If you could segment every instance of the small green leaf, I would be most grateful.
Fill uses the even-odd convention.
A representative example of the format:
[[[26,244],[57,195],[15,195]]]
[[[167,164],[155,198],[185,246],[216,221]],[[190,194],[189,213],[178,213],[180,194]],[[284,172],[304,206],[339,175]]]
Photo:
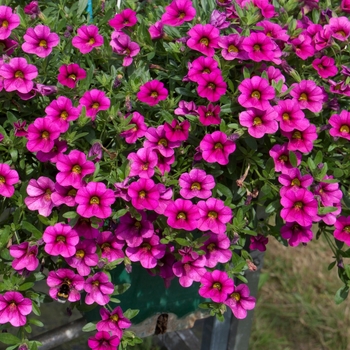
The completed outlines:
[[[35,226],[28,222],[24,221],[22,223],[22,228],[27,231],[33,234],[33,236],[37,239],[43,238],[42,237],[42,235],[43,233],[35,227]]]
[[[44,325],[40,320],[34,319],[29,319],[28,322],[29,323],[39,327],[43,327]]]
[[[338,290],[335,295],[334,299],[336,304],[340,304],[341,303],[347,298],[349,292],[349,288],[348,286],[344,286],[339,289]]]
[[[1,342],[8,345],[12,345],[20,343],[22,341],[19,338],[9,333],[0,333],[0,342]]]
[[[335,267],[336,261],[333,261],[330,265],[329,263],[328,270],[329,270],[333,269],[334,265]]]
[[[219,193],[219,195],[223,195],[227,197],[228,198],[232,198],[233,196],[232,192],[229,188],[224,185],[220,183],[217,183],[216,186],[216,188]]]
[[[296,168],[298,164],[297,163],[297,158],[294,152],[293,151],[289,151],[289,160],[291,164],[294,168]]]
[[[124,293],[129,289],[131,285],[129,283],[126,283],[122,284],[116,285],[114,291],[112,295],[119,295]]]
[[[83,332],[91,332],[96,330],[96,324],[94,323],[87,323],[82,329]]]
[[[18,290],[21,291],[25,291],[33,287],[34,285],[34,283],[32,282],[26,282],[19,286]]]
[[[75,211],[69,211],[65,213],[62,216],[65,218],[69,219],[73,219],[77,217],[77,212]]]
[[[336,207],[321,207],[319,208],[318,209],[318,214],[320,215],[324,215],[328,213],[334,212],[335,211],[339,209]]]
[[[79,0],[78,4],[77,17],[80,17],[85,10],[87,6],[88,2],[88,0]]]
[[[135,310],[131,309],[129,309],[124,312],[124,316],[129,319],[131,319],[135,317],[139,312],[139,310],[133,309]]]
[[[191,245],[191,244],[192,243],[187,240],[183,238],[177,238],[174,240],[182,246],[186,246],[187,247]]]
[[[38,306],[34,301],[32,304],[32,310],[35,315],[40,316],[41,314],[40,308]]]

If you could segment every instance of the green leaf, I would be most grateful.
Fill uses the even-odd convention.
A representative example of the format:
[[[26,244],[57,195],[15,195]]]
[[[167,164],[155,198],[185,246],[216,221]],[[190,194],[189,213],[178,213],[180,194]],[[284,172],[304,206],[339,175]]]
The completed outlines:
[[[183,238],[177,238],[174,240],[182,246],[186,246],[187,247],[191,245],[191,244],[192,243],[187,240]]]
[[[229,188],[224,185],[220,183],[217,183],[216,186],[216,188],[219,193],[219,195],[223,195],[227,197],[228,198],[232,198],[233,196],[232,192]]]
[[[69,211],[65,213],[62,216],[65,218],[69,219],[73,219],[77,217],[77,212],[75,211]]]
[[[88,2],[88,0],[79,0],[78,4],[77,17],[80,17],[85,10],[87,6]]]
[[[40,308],[38,306],[34,301],[32,304],[32,310],[35,315],[40,316],[41,314]]]
[[[122,284],[116,285],[114,291],[112,295],[119,295],[124,293],[130,288],[131,284],[127,283]]]
[[[259,291],[265,283],[266,283],[270,276],[269,273],[261,273],[259,277],[258,288]]]
[[[91,332],[96,330],[96,324],[94,323],[87,323],[82,329],[83,332]]]
[[[8,345],[12,345],[16,344],[21,343],[21,340],[17,337],[9,333],[0,333],[0,342],[1,342]]]
[[[297,167],[297,158],[294,152],[293,151],[289,151],[289,160],[292,166],[295,168]]]
[[[333,261],[330,265],[329,263],[328,270],[329,270],[333,269],[334,265],[335,267],[336,261]]]
[[[328,213],[334,212],[335,211],[339,209],[336,207],[321,207],[319,208],[318,209],[318,214],[320,215],[324,215]]]
[[[335,295],[334,299],[336,304],[340,304],[341,303],[347,298],[349,292],[349,288],[348,286],[344,286],[339,289],[338,290]]]
[[[44,325],[40,320],[34,319],[29,319],[28,322],[29,323],[39,327],[44,327]]]
[[[321,162],[322,164],[323,157],[323,153],[322,151],[318,151],[315,157],[314,162],[314,163],[316,166],[320,164]]]
[[[31,233],[37,239],[43,238],[42,237],[42,235],[43,233],[35,227],[35,226],[28,222],[24,221],[22,223],[22,228],[27,231]]]
[[[110,302],[115,303],[116,303],[116,304],[121,302],[119,299],[115,298],[110,298]]]
[[[136,316],[139,312],[139,310],[133,309],[129,309],[124,312],[124,316],[129,319],[131,319]]]
[[[34,285],[34,283],[32,282],[26,282],[19,286],[18,291],[25,291],[33,287]]]

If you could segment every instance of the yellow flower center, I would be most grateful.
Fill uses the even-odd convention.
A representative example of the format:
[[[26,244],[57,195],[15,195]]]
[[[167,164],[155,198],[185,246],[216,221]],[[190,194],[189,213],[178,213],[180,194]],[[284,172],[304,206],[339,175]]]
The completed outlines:
[[[111,246],[109,243],[103,243],[101,246],[101,250],[105,251],[109,251]]]
[[[207,86],[208,88],[212,90],[216,88],[214,87],[216,87],[214,83],[209,83]]]
[[[308,99],[308,97],[306,93],[302,93],[299,98],[299,101],[307,101]]]
[[[149,165],[150,164],[146,163],[141,166],[142,170],[148,170],[149,166]]]
[[[256,126],[262,125],[262,121],[260,117],[255,117],[253,121],[253,125],[257,125]]]
[[[77,77],[75,74],[72,74],[68,75],[68,78],[73,79],[71,80],[76,81]]]
[[[139,229],[141,228],[141,222],[140,221],[136,221],[134,225],[136,227]]]
[[[81,259],[85,256],[85,252],[82,250],[77,250],[75,255],[76,257]]]
[[[47,189],[45,192],[44,199],[48,201],[52,200],[51,199],[51,195],[52,193],[50,189]]]
[[[291,184],[292,186],[296,186],[300,187],[301,183],[300,183],[299,179],[296,178],[292,180]]]
[[[119,318],[118,315],[114,314],[115,315],[111,315],[110,318],[113,322],[118,322]]]
[[[302,139],[302,135],[300,131],[294,131],[292,135],[292,138],[295,139]]]
[[[211,251],[210,252],[215,250],[216,246],[215,243],[211,243],[207,246],[207,250]]]
[[[24,76],[23,72],[18,70],[18,71],[15,72],[15,78],[22,78],[23,80]]]
[[[221,283],[217,282],[215,282],[212,286],[213,289],[216,289],[220,291],[222,287]]]
[[[65,236],[59,235],[56,237],[56,242],[65,242],[66,240]]]
[[[4,20],[2,23],[2,27],[7,28],[9,24],[7,20]]]
[[[168,146],[168,143],[166,139],[164,138],[163,138],[158,141],[158,145],[166,147]]]
[[[232,293],[230,296],[231,298],[237,300],[235,301],[239,301],[241,298],[241,297],[239,293]]]
[[[208,38],[204,37],[205,38],[200,39],[200,44],[205,45],[203,46],[208,46],[209,45],[209,41]]]
[[[74,165],[72,169],[72,172],[76,174],[80,174],[82,170],[80,166],[78,165]]]
[[[287,113],[283,113],[282,118],[284,119],[282,120],[288,121],[286,120],[290,120],[290,115]]]
[[[41,40],[39,43],[39,47],[42,47],[47,48],[47,44],[46,40]]]
[[[75,197],[77,192],[77,190],[76,189],[72,189],[68,191],[67,195],[70,196]]]
[[[191,186],[191,190],[201,190],[201,186],[198,182],[194,182]]]
[[[98,205],[100,204],[100,200],[97,196],[93,196],[90,200],[90,202],[88,202],[92,205],[96,204]]]
[[[91,284],[94,286],[98,287],[100,284],[100,282],[99,281],[95,281]]]
[[[260,51],[261,49],[260,45],[256,44],[253,46],[254,51]]]
[[[237,47],[233,45],[229,45],[228,50],[229,53],[234,52],[238,52],[239,51]]]
[[[347,133],[349,133],[350,131],[350,129],[348,125],[342,125],[340,129],[340,132]]]
[[[259,91],[254,91],[251,93],[251,97],[253,98],[260,99],[261,95]]]
[[[95,43],[95,39],[94,38],[90,38],[88,42],[89,45],[93,45]]]
[[[338,35],[341,35],[342,37],[346,37],[346,33],[343,31],[341,30],[335,33]]]
[[[216,143],[214,147],[214,149],[223,149],[223,145],[220,143]]]
[[[68,118],[68,114],[67,111],[62,111],[60,115],[61,119],[66,120]]]
[[[92,108],[94,109],[98,109],[100,106],[101,105],[97,102],[96,102],[92,104]]]
[[[287,162],[289,159],[287,155],[281,155],[279,158],[279,160],[283,163]]]
[[[48,131],[44,131],[41,133],[41,137],[44,139],[48,139],[49,137],[49,132]]]
[[[211,211],[208,213],[208,217],[212,219],[217,219],[218,215],[217,212]]]
[[[294,208],[297,210],[299,210],[303,208],[303,203],[301,201],[297,201],[294,205]]]
[[[144,249],[149,251],[150,249],[151,251],[151,247],[152,248],[150,244],[146,242],[145,242],[143,243],[142,243],[141,247]]]
[[[151,96],[151,97],[156,98],[158,97],[158,92],[154,91],[152,91]]]
[[[179,15],[179,18],[182,19],[185,17],[185,13],[183,12],[182,11]]]
[[[4,184],[6,182],[4,177],[2,176],[0,176],[0,184]]]
[[[146,196],[146,192],[142,190],[142,191],[139,192],[139,198],[144,199]]]
[[[208,111],[208,113],[207,111],[205,115],[206,117],[213,116],[213,113],[211,111]]]
[[[177,214],[177,219],[181,220],[185,220],[187,217],[185,213],[183,212],[181,212]]]
[[[349,233],[350,231],[350,226],[345,226],[343,230]]]

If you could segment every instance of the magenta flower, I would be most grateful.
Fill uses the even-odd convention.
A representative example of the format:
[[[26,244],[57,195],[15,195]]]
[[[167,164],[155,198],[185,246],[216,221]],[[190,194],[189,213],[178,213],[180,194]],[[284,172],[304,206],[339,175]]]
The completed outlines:
[[[211,272],[206,272],[201,278],[200,282],[201,286],[198,292],[202,297],[207,298],[211,298],[214,302],[221,303],[227,299],[228,295],[232,293],[234,289],[234,284],[233,280],[229,278],[228,274],[225,271],[215,270]]]
[[[260,27],[264,28],[264,34],[274,40],[280,40],[284,42],[288,42],[289,38],[289,35],[287,34],[287,30],[282,28],[279,24],[274,23],[267,20],[263,20],[265,21],[258,22],[256,25]]]
[[[151,238],[154,234],[154,228],[152,223],[148,220],[145,212],[138,212],[141,216],[141,220],[137,220],[136,218],[131,217],[131,213],[127,213],[120,218],[120,222],[115,231],[116,237],[121,240],[126,240],[127,246],[132,247],[137,247],[141,245],[144,238]]]
[[[158,158],[158,162],[157,167],[162,176],[166,173],[164,172],[170,172],[171,168],[171,163],[172,165],[175,161],[175,157],[174,154],[168,157],[164,157],[159,151],[160,150],[156,150],[156,151]]]
[[[111,205],[115,202],[115,198],[113,190],[107,189],[105,184],[101,182],[90,182],[84,187],[79,188],[76,197],[76,202],[78,205],[77,209],[77,213],[83,217],[90,218],[94,216],[101,219],[105,219],[109,217],[112,212]]]
[[[341,216],[339,217],[338,217],[334,225],[335,227],[334,234],[334,238],[335,238],[340,241],[345,243],[348,246],[350,246],[350,216],[347,217]]]
[[[331,17],[329,21],[329,24],[324,26],[324,29],[329,31],[332,33],[332,37],[333,37],[341,41],[346,41],[348,38],[350,34],[350,22],[348,18],[344,16],[340,17]]]
[[[296,222],[300,225],[304,227],[312,225],[313,217],[317,215],[318,209],[318,204],[311,192],[303,188],[301,188],[296,191],[293,190],[287,191],[281,199],[280,202],[283,207],[281,211],[281,217],[287,222]]]
[[[202,152],[203,159],[209,163],[213,163],[217,162],[221,165],[227,165],[229,161],[229,155],[235,151],[236,147],[235,143],[228,139],[226,134],[220,131],[215,131],[211,134],[206,134],[200,143],[200,148]]]
[[[94,239],[98,237],[100,233],[98,229],[93,227],[92,228],[92,223],[90,219],[79,217],[78,221],[77,222],[73,227],[73,229],[77,232],[79,236],[84,238],[85,239]]]
[[[164,30],[163,29],[164,25],[160,20],[153,25],[150,26],[148,30],[151,38],[153,40],[161,39],[162,38],[164,34]]]
[[[193,115],[198,115],[197,107],[195,103],[192,101],[186,102],[188,101],[180,100],[178,106],[179,107],[175,109],[174,112],[175,115],[184,115],[188,114]]]
[[[289,170],[293,168],[292,164],[290,163],[289,156],[289,151],[287,148],[287,144],[281,145],[277,144],[273,146],[269,152],[269,155],[273,158],[275,165],[275,171],[277,172],[281,172],[284,174],[288,174]],[[297,158],[297,165],[301,164],[301,159],[302,157],[300,152],[294,152]]]
[[[221,110],[220,105],[214,105],[210,103],[208,106],[199,106],[198,108],[199,120],[204,126],[215,125],[220,125],[221,122],[220,113]]]
[[[70,302],[75,302],[80,300],[80,291],[82,291],[84,286],[84,278],[79,275],[74,273],[71,269],[62,268],[55,271],[50,271],[47,278],[47,285],[50,287],[49,294],[53,300],[58,300],[58,293],[60,288],[63,284],[67,284],[69,287],[69,291],[67,300]]]
[[[242,319],[246,318],[247,314],[247,310],[251,310],[255,308],[256,300],[253,296],[249,296],[250,292],[248,286],[244,284],[239,285],[234,287],[233,293],[229,295],[228,299],[225,302],[226,305],[230,307],[234,316],[238,319]]]
[[[25,198],[24,201],[29,210],[38,210],[39,214],[43,216],[48,217],[51,213],[53,206],[54,208],[54,203],[52,202],[51,195],[55,190],[55,185],[53,181],[46,177],[42,176],[37,179],[39,180],[32,179],[30,180],[26,190],[28,197]]]
[[[5,324],[8,322],[14,327],[19,327],[25,325],[27,321],[26,316],[32,312],[32,302],[29,298],[25,298],[20,292],[14,291],[8,291],[1,295],[0,293],[0,324]],[[1,8],[6,6],[0,6],[0,15],[1,13]]]
[[[340,5],[342,10],[343,11],[347,13],[350,13],[350,0],[342,0]]]
[[[54,141],[54,145],[50,152],[45,153],[41,151],[37,152],[36,156],[39,161],[44,162],[50,161],[52,163],[56,163],[58,155],[65,152],[67,150],[68,146],[67,142],[63,140],[59,142],[59,138]]]
[[[88,293],[85,298],[85,303],[89,305],[93,304],[95,302],[100,305],[106,305],[110,300],[109,295],[114,292],[114,285],[109,281],[109,277],[103,272],[99,272],[86,279],[84,286],[84,290]]]
[[[72,41],[72,45],[78,49],[82,54],[86,54],[92,51],[94,47],[98,47],[103,45],[103,38],[102,36],[98,34],[98,27],[94,25],[84,25],[77,29],[77,31],[78,35],[73,38]]]
[[[101,258],[106,259],[109,263],[119,259],[123,259],[124,257],[124,253],[122,249],[124,247],[125,243],[116,238],[116,237],[112,232],[108,231],[104,231],[100,233],[99,234],[97,238],[97,243],[101,250]]]
[[[339,188],[339,183],[329,183],[320,181],[315,187],[314,190],[314,194],[318,195],[320,197],[321,203],[325,206],[332,206],[340,203],[343,196],[342,192]],[[321,180],[325,180],[325,181],[334,179],[333,175],[327,176],[327,175]]]
[[[0,40],[2,40],[6,39],[11,35],[11,31],[20,25],[20,17],[16,14],[14,14],[12,8],[8,6],[0,6]]]
[[[237,34],[230,34],[227,36],[222,36],[219,41],[218,44],[220,48],[222,48],[221,54],[224,59],[227,60],[232,60],[236,59],[243,60],[247,60],[248,58],[248,53],[244,50],[243,49],[243,45],[242,45],[244,38]]]
[[[52,51],[52,49],[58,45],[60,40],[58,35],[55,33],[51,33],[50,28],[44,25],[38,25],[34,28],[28,28],[26,32],[22,38],[26,41],[22,44],[22,50],[27,53],[36,55],[41,58],[47,57]]]
[[[142,148],[137,151],[137,153],[133,152],[128,155],[127,159],[129,159],[131,164],[130,166],[130,170],[129,177],[138,176],[141,178],[151,178],[154,174],[154,168],[158,162],[158,157],[156,153],[150,148]]]
[[[30,245],[29,242],[23,242],[23,243],[15,245],[10,246],[9,251],[10,255],[15,259],[12,262],[12,268],[18,271],[25,269],[29,271],[35,271],[39,264],[39,261],[37,257],[38,253],[38,245]]]
[[[145,135],[147,131],[147,127],[144,121],[144,117],[139,113],[135,111],[129,123],[129,124],[134,125],[133,127],[127,130],[123,131],[120,135],[120,136],[125,138],[125,140],[128,144],[132,144],[136,142],[138,138],[145,136]]]
[[[130,320],[124,317],[122,310],[120,306],[118,306],[111,312],[104,308],[100,308],[100,313],[102,320],[98,322],[96,326],[98,331],[102,331],[111,332],[112,335],[116,335],[120,340],[122,337],[123,329],[130,328],[131,324]]]
[[[79,102],[81,105],[86,107],[86,116],[91,117],[92,120],[95,120],[97,113],[102,110],[108,110],[110,106],[110,99],[105,95],[104,91],[102,91],[97,89],[93,89],[89,91],[86,91],[82,97],[80,98]]]
[[[70,207],[74,207],[76,205],[75,198],[77,191],[76,189],[71,186],[66,187],[59,185],[61,184],[56,183],[55,186],[55,192],[52,193],[51,198],[55,206],[59,206],[63,204],[64,204]]]
[[[146,83],[140,87],[140,91],[137,93],[137,97],[140,101],[145,103],[151,106],[158,104],[160,100],[164,100],[167,98],[168,94],[168,90],[165,88],[163,83],[157,80],[151,80]]]
[[[213,57],[215,53],[215,49],[219,47],[218,44],[220,36],[220,30],[209,24],[201,25],[203,24],[197,24],[189,30],[188,34],[190,37],[187,42],[187,46],[192,49],[200,52],[206,56]]]
[[[274,134],[278,129],[278,124],[276,120],[277,112],[272,108],[268,108],[267,110],[263,111],[253,108],[240,113],[239,117],[239,121],[241,125],[248,128],[248,132],[252,137],[257,138],[262,138],[266,134]]]
[[[309,225],[305,227],[299,225],[298,223],[294,222],[289,222],[281,228],[281,237],[284,239],[288,240],[288,244],[293,247],[297,246],[301,243],[307,243],[313,239],[313,233],[311,229],[312,225]]]
[[[5,197],[11,197],[14,193],[14,187],[13,185],[19,182],[19,176],[16,170],[12,170],[8,164],[4,163],[0,163],[0,195],[4,196]]]
[[[310,80],[303,80],[298,84],[292,84],[293,89],[291,90],[290,94],[293,98],[299,105],[301,109],[308,109],[312,112],[317,113],[321,111],[323,102],[324,94],[321,88],[316,85],[314,81]]]
[[[46,253],[52,256],[56,256],[60,255],[66,258],[73,256],[76,252],[76,247],[79,242],[79,237],[75,230],[74,230],[67,224],[58,223],[53,226],[48,226],[45,230],[43,234],[43,240],[46,244],[44,249]]]
[[[36,118],[33,124],[30,124],[28,128],[27,135],[28,140],[27,144],[27,148],[30,152],[34,152],[41,151],[45,153],[49,152],[53,149],[54,145],[54,141],[60,136],[61,132],[60,127],[56,124],[52,123],[51,119],[46,117],[47,118]]]
[[[4,54],[11,56],[16,48],[19,46],[18,42],[8,38],[9,39],[0,40],[0,51]]]
[[[17,122],[13,123],[14,129],[14,135],[17,137],[26,137],[27,135],[27,130],[25,129],[26,125],[26,121],[21,122],[21,120],[20,120]]]
[[[313,143],[317,138],[316,126],[314,124],[310,124],[305,130],[301,131],[297,130],[293,130],[292,132],[281,132],[284,136],[288,137],[289,141],[287,146],[288,150],[295,151],[297,150],[303,153],[309,153],[313,148]]]
[[[182,25],[186,21],[192,21],[196,14],[196,9],[192,5],[192,0],[173,0],[169,5],[165,7],[165,12],[162,16],[161,21],[164,25],[173,26],[178,26]]]
[[[275,45],[271,38],[261,32],[257,33],[251,33],[249,37],[245,37],[242,43],[242,47],[245,52],[247,52],[250,59],[256,62],[267,61],[272,61],[274,57],[274,53]]]
[[[164,214],[165,211],[169,204],[172,200],[173,195],[173,191],[171,187],[165,187],[162,183],[158,183],[157,185],[160,196],[158,203],[158,207],[154,209],[155,212],[159,214]]]
[[[73,107],[72,101],[64,96],[60,96],[55,100],[54,100],[45,108],[46,116],[51,119],[52,123],[56,124],[60,129],[62,133],[66,132],[69,128],[69,122],[78,119],[81,111],[77,108]]]
[[[338,73],[338,69],[335,65],[335,60],[332,58],[327,56],[323,56],[319,59],[315,59],[312,63],[313,68],[317,71],[320,76],[321,77],[325,79],[336,75]]]
[[[113,32],[111,37],[112,39],[110,42],[111,48],[112,46],[113,51],[120,55],[124,56],[123,62],[122,66],[128,66],[132,64],[133,58],[134,57],[138,54],[140,50],[140,46],[135,42],[132,42],[129,36],[123,33],[119,32]]]
[[[232,218],[232,211],[229,207],[225,206],[223,201],[214,198],[210,198],[205,201],[199,201],[197,204],[199,211],[199,218],[198,222],[197,227],[200,231],[210,231],[216,234],[226,233],[226,225]]]
[[[266,237],[260,234],[256,235],[258,236],[251,236],[250,238],[250,242],[249,249],[252,250],[266,251],[266,246],[268,243],[268,237]]]
[[[292,46],[297,56],[301,58],[302,60],[306,60],[308,58],[313,56],[315,52],[315,50],[312,44],[312,40],[310,36],[305,33],[307,32],[304,32],[301,34],[296,38],[292,40],[291,41]]]
[[[179,282],[182,287],[190,287],[194,282],[200,282],[201,278],[207,271],[205,267],[206,262],[206,258],[203,256],[198,256],[195,258],[189,259],[185,261],[179,261],[175,262],[172,268],[175,276],[179,277]]]
[[[167,208],[165,210],[164,214],[167,218],[167,224],[173,228],[178,229],[183,229],[187,231],[194,231],[197,227],[197,223],[199,215],[199,211],[196,205],[195,205],[189,200],[184,200],[179,198],[174,201],[169,203]]]
[[[79,66],[78,64],[74,63],[72,64],[66,65],[62,65],[59,69],[59,74],[57,78],[58,82],[65,86],[69,87],[70,89],[75,88],[77,81],[82,80],[86,78],[86,71]]]
[[[149,269],[156,267],[158,260],[162,258],[165,254],[166,249],[166,245],[159,243],[160,239],[157,235],[153,235],[149,238],[143,238],[143,241],[140,246],[136,247],[127,247],[125,252],[127,257],[133,262],[140,262],[143,267]]]
[[[198,169],[193,169],[188,173],[182,173],[179,179],[180,194],[183,198],[187,199],[191,199],[195,197],[202,198],[200,199],[205,199],[209,198],[212,194],[212,190],[215,186],[215,181],[213,175],[208,175],[204,170]]]
[[[229,262],[232,256],[232,253],[230,249],[230,240],[226,234],[217,234],[209,233],[209,239],[206,240],[201,248],[203,250],[207,253],[205,254],[206,262],[206,266],[210,268],[214,268],[218,263],[224,263]]]
[[[292,190],[296,190],[300,188],[306,188],[310,186],[313,182],[313,178],[312,176],[308,174],[304,175],[301,175],[300,170],[296,168],[291,168],[287,174],[281,174],[278,178],[278,180],[283,186],[280,191],[280,195],[283,196],[287,191]]]
[[[197,89],[198,94],[200,97],[207,98],[211,102],[215,102],[220,100],[221,96],[225,95],[227,87],[227,85],[220,74],[214,71],[214,72],[200,76],[197,77],[198,86]]]
[[[143,210],[144,209],[153,210],[158,207],[158,202],[160,195],[159,191],[153,180],[141,178],[137,181],[131,183],[128,189],[128,194],[131,199],[132,205],[137,209]]]
[[[112,19],[108,21],[108,24],[117,31],[119,31],[124,28],[126,27],[130,27],[134,26],[137,22],[136,12],[130,9],[126,9],[115,15]]]
[[[189,79],[194,82],[198,82],[198,80],[201,76],[205,74],[209,74],[213,72],[218,73],[216,74],[221,75],[221,71],[218,67],[218,63],[214,58],[210,57],[208,57],[200,56],[200,57],[194,60],[191,64],[188,74],[188,79]]]
[[[330,117],[329,122],[329,123],[332,127],[329,131],[330,135],[334,137],[338,137],[345,138],[345,139],[350,140],[350,112],[346,111],[347,110],[342,110],[340,114],[334,114]]]
[[[39,6],[38,5],[38,1],[31,1],[28,5],[24,6],[24,8],[23,9],[25,14],[30,15],[32,19],[35,19],[40,12]]]
[[[166,137],[166,138],[172,142],[181,141],[185,141],[188,139],[190,126],[190,122],[186,120],[182,122],[180,122],[175,119],[173,120],[172,120],[171,124],[167,123],[164,124],[164,129]]]
[[[57,161],[56,166],[59,172],[56,176],[56,180],[60,185],[65,186],[71,186],[77,189],[81,188],[84,184],[83,179],[86,175],[94,173],[95,169],[95,164],[91,161],[87,161],[86,156],[84,153],[77,150],[72,150],[68,155],[60,154]]]
[[[283,131],[290,132],[295,129],[300,130],[304,130],[310,125],[309,121],[305,116],[304,112],[300,109],[299,104],[294,100],[287,99],[285,100],[280,100],[274,108],[277,113],[277,121],[279,121],[280,129]]]
[[[96,249],[96,244],[94,241],[85,239],[84,241],[80,241],[76,246],[76,251],[74,255],[65,259],[68,265],[76,269],[80,276],[88,276],[91,271],[91,267],[96,267],[99,261],[99,258],[96,252],[97,248]]]
[[[238,89],[242,94],[238,97],[238,101],[241,106],[248,108],[255,108],[261,110],[266,110],[271,106],[269,100],[272,100],[275,96],[275,91],[273,87],[269,85],[269,83],[266,79],[256,76],[254,76],[251,78],[244,79],[238,87]]]
[[[33,89],[34,85],[33,80],[38,76],[38,72],[37,67],[31,64],[28,64],[26,59],[22,57],[16,57],[11,59],[9,63],[5,63],[1,65],[0,70],[0,74],[4,79],[3,83],[4,85],[4,89],[8,92],[17,91],[21,93],[25,94],[29,92]],[[0,19],[1,17],[1,8],[5,6],[0,6]],[[0,27],[0,35],[1,31],[2,27]]]
[[[89,337],[88,341],[88,345],[90,349],[95,350],[113,350],[117,349],[119,344],[120,344],[120,339],[116,336],[111,336],[108,332],[102,331],[103,332],[98,332],[94,335],[96,336]]]

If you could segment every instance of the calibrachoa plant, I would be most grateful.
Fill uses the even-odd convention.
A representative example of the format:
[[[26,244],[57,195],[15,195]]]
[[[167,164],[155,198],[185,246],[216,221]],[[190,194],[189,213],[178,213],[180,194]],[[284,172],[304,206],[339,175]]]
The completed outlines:
[[[116,349],[141,342],[128,329],[137,310],[124,310],[114,297],[127,286],[113,286],[110,271],[122,263],[130,273],[134,264],[139,264],[151,274],[161,276],[168,288],[172,280],[184,287],[197,286],[199,295],[209,300],[201,305],[221,320],[228,307],[236,318],[243,319],[256,303],[250,293],[244,271],[255,268],[250,253],[254,249],[265,251],[271,238],[291,247],[312,244],[318,239],[325,239],[330,246],[329,270],[335,267],[344,286],[334,293],[337,304],[347,297],[350,287],[350,149],[350,34],[350,1],[295,0],[217,0],[208,1],[186,0],[123,1],[122,8],[116,8],[116,1],[93,0],[93,18],[86,11],[86,1],[7,1],[0,7],[0,205],[0,328],[6,336],[0,338],[13,349],[19,346],[34,349],[40,344],[28,340],[32,325],[43,326],[32,314],[40,316],[40,306],[47,301],[67,302],[82,312],[98,306],[101,320],[85,327],[85,331],[96,331],[87,341],[90,349]],[[48,295],[33,289],[38,280],[45,280],[49,289]],[[5,330],[18,326],[18,335],[7,335]]]

